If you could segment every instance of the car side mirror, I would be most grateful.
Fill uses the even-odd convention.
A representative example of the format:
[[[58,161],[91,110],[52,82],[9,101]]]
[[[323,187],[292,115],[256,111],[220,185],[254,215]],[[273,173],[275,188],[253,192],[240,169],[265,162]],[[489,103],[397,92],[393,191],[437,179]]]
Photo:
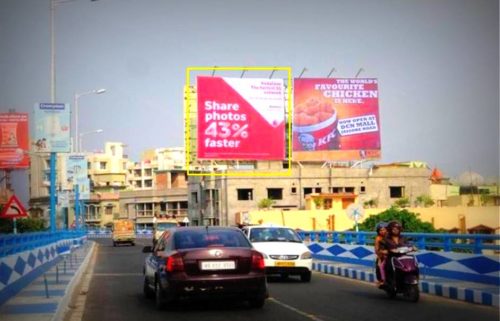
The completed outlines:
[[[152,250],[152,246],[144,246],[142,250],[142,253],[150,253],[154,252]]]

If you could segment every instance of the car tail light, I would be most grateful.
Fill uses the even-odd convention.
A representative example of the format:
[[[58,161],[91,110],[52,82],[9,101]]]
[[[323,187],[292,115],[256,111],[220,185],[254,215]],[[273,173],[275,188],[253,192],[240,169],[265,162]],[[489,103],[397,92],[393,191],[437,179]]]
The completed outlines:
[[[184,265],[182,257],[180,254],[175,254],[173,255],[168,257],[166,261],[166,265],[165,270],[168,272],[184,271]]]
[[[265,265],[264,258],[262,254],[258,252],[252,252],[252,269],[255,270],[263,271],[265,269]]]

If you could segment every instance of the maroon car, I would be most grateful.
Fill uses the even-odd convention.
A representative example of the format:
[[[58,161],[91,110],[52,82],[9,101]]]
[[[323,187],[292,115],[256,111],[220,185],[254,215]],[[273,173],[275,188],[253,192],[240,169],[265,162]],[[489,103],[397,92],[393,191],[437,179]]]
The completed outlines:
[[[258,308],[263,306],[268,295],[263,255],[253,249],[252,245],[238,228],[210,226],[212,227],[181,227],[168,230],[163,233],[154,248],[150,246],[144,247],[143,251],[152,253],[146,257],[144,267],[144,293],[147,298],[155,298],[156,305],[159,309],[171,305],[180,298],[222,298],[233,297],[248,300],[250,306]]]

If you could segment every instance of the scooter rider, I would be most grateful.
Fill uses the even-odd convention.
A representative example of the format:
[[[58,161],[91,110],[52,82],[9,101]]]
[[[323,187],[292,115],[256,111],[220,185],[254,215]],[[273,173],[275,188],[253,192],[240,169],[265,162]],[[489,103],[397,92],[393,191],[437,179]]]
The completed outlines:
[[[386,281],[392,280],[393,274],[392,260],[389,258],[395,254],[391,251],[399,247],[407,245],[406,244],[405,238],[401,236],[402,226],[398,221],[391,221],[387,226],[387,234],[385,240],[380,245],[387,251],[388,257],[387,261],[385,265],[386,277]]]

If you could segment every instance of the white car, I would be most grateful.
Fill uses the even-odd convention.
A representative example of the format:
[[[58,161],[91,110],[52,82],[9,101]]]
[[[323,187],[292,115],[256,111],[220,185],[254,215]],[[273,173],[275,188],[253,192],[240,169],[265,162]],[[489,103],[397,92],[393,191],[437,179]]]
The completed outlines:
[[[312,254],[301,238],[292,228],[277,226],[268,226],[260,225],[258,226],[248,226],[241,228],[256,250],[263,254],[266,268],[266,274],[271,275],[277,274],[286,277],[290,275],[299,275],[302,282],[308,282],[311,280],[312,268]]]

